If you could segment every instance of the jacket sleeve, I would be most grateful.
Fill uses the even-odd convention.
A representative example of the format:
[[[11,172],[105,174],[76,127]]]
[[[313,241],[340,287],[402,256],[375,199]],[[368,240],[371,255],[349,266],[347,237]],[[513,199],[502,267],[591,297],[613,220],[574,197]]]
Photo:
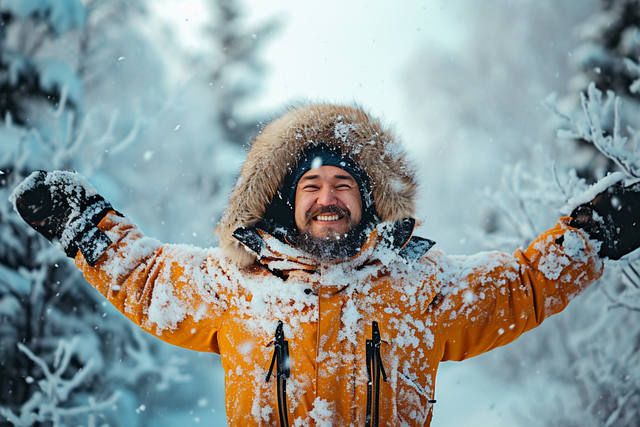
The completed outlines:
[[[217,333],[226,310],[231,284],[217,249],[206,250],[184,245],[162,245],[156,240],[144,236],[137,227],[128,220],[110,212],[98,226],[113,242],[94,267],[90,267],[79,252],[74,259],[87,280],[120,311],[144,330],[171,344],[199,351],[219,352],[217,341]]]
[[[469,257],[442,257],[434,261],[441,265],[440,270],[442,287],[437,297],[428,309],[428,315],[438,331],[443,360],[464,360],[513,341],[523,333],[536,327],[546,318],[563,310],[568,303],[602,275],[603,264],[592,241],[582,232],[568,225],[571,218],[562,218],[557,226],[538,237],[525,251],[517,250],[513,256],[496,252],[484,253]]]

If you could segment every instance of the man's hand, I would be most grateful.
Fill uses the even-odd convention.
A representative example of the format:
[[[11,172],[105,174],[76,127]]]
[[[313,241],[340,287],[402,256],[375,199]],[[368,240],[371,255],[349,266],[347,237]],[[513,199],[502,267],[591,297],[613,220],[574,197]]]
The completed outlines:
[[[573,219],[569,225],[583,229],[594,239],[602,243],[599,253],[600,256],[616,260],[640,247],[640,183],[626,187],[620,182],[613,185],[598,195],[590,202],[577,207],[571,214]]]
[[[106,214],[113,209],[109,203],[105,201],[85,179],[76,173],[61,171],[48,172],[36,171],[29,176],[15,189],[10,198],[15,209],[28,224],[50,241],[57,239],[68,257],[74,257],[80,249],[89,265],[94,266],[98,259],[111,243],[107,236],[96,226]]]

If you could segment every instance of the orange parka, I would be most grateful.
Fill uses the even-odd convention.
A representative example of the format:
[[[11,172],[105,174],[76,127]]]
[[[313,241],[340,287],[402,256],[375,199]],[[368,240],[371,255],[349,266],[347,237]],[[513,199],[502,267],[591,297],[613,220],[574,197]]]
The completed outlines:
[[[283,406],[290,426],[366,426],[368,414],[378,414],[380,426],[427,426],[432,416],[436,372],[440,361],[466,359],[510,342],[564,308],[569,301],[600,276],[603,263],[583,233],[568,226],[568,218],[562,218],[557,226],[537,238],[526,251],[517,251],[513,256],[492,252],[466,257],[451,257],[419,245],[408,251],[415,239],[393,242],[397,223],[380,223],[370,234],[359,253],[348,260],[326,264],[316,263],[294,248],[257,228],[247,250],[258,250],[256,263],[241,268],[227,259],[219,249],[204,250],[189,246],[165,245],[144,236],[130,221],[111,213],[98,225],[114,242],[95,267],[89,267],[80,253],[75,260],[89,282],[131,320],[166,342],[194,350],[220,353],[225,373],[227,418],[230,426],[281,426]],[[273,360],[279,345],[288,347],[288,363],[266,381]],[[280,389],[278,373],[286,383],[286,397]]]
[[[93,268],[79,254],[75,260],[89,282],[129,318],[149,332],[170,343],[198,351],[220,352],[225,374],[227,415],[229,426],[428,426],[434,404],[434,383],[439,362],[446,360],[462,360],[508,343],[562,309],[574,297],[600,276],[603,265],[591,243],[563,217],[554,229],[544,233],[524,251],[518,251],[512,256],[495,252],[466,257],[450,257],[430,248],[430,242],[413,236],[417,177],[393,131],[358,107],[321,104],[296,106],[270,123],[255,137],[217,230],[221,248],[205,250],[187,246],[165,245],[146,237],[130,222],[112,212],[98,225],[114,242]],[[360,188],[364,206],[376,213],[374,224],[357,254],[348,259],[327,263],[318,263],[288,243],[283,236],[259,225],[269,219],[285,224],[287,211],[269,210],[280,201],[291,200],[285,180],[294,172],[300,155],[307,147],[323,144],[349,158],[368,178],[368,187]]]

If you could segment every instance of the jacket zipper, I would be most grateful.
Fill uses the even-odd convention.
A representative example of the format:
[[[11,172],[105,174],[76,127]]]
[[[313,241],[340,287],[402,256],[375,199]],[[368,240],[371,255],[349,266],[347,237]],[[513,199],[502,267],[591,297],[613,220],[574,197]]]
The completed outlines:
[[[276,329],[275,340],[270,342],[268,345],[274,344],[274,350],[273,355],[268,373],[266,377],[266,382],[268,382],[272,374],[274,365],[277,359],[276,371],[277,383],[277,388],[278,410],[280,423],[280,427],[289,427],[288,418],[286,390],[286,380],[290,375],[290,367],[288,342],[284,338],[283,325],[282,321],[279,321]]]
[[[378,427],[379,423],[379,412],[380,374],[382,378],[387,383],[387,379],[380,353],[381,342],[382,342],[377,321],[372,321],[372,339],[366,341],[366,358],[368,375],[367,394],[367,402],[366,427]]]

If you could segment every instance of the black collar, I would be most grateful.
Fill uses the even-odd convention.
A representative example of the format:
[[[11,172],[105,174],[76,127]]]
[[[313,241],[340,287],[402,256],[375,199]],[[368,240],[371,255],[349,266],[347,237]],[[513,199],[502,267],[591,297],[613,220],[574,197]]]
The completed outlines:
[[[435,243],[434,241],[413,235],[416,222],[414,218],[407,218],[391,223],[384,230],[380,243],[392,249],[402,257],[407,260],[416,260],[422,257]],[[247,248],[259,256],[266,243],[258,231],[259,230],[274,237],[287,245],[294,246],[288,237],[290,231],[281,226],[278,226],[269,221],[261,221],[251,226],[238,228],[233,232],[233,236]],[[358,234],[364,235],[359,240],[359,246],[355,248],[354,255],[360,251],[361,247],[365,240],[364,236],[368,234],[363,231]]]

